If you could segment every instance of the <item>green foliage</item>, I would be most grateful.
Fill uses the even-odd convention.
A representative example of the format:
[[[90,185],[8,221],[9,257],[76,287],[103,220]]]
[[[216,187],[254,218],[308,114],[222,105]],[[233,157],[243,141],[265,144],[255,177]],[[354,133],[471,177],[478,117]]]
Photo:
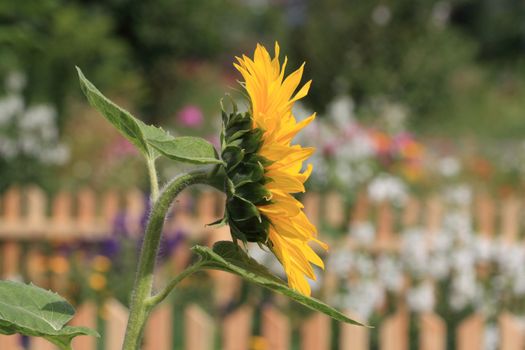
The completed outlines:
[[[10,334],[19,333],[25,335],[42,337],[59,346],[63,349],[70,349],[70,344],[73,338],[82,335],[88,335],[98,337],[98,333],[85,327],[71,327],[66,325],[72,318],[75,312],[72,306],[64,299],[58,295],[35,286],[11,281],[0,281],[0,334]]]
[[[332,97],[340,93],[348,93],[360,102],[365,102],[372,97],[384,96],[395,101],[404,102],[417,113],[429,110],[445,101],[447,97],[448,78],[452,72],[471,62],[474,56],[473,45],[453,28],[435,23],[434,16],[436,1],[418,2],[407,0],[386,3],[377,1],[355,3],[342,0],[310,2],[306,14],[307,19],[296,30],[294,34],[297,39],[291,47],[295,48],[294,56],[306,61],[308,72],[315,83],[312,87],[312,98],[317,110],[321,110]]]
[[[251,258],[238,246],[232,242],[226,241],[221,241],[214,244],[213,250],[207,247],[199,246],[195,246],[191,249],[202,257],[201,265],[206,268],[226,271],[237,275],[251,282],[286,296],[306,307],[315,311],[319,311],[339,321],[362,326],[362,324],[349,318],[342,313],[322,302],[314,298],[308,297],[289,288],[286,283],[269,272],[267,268],[261,265]]]
[[[81,88],[91,105],[95,108],[127,139],[147,158],[157,158],[161,153],[171,159],[185,162],[201,164],[217,164],[222,162],[217,155],[215,150],[211,144],[203,139],[195,137],[181,137],[175,138],[160,128],[151,125],[147,125],[134,117],[128,112],[115,104],[103,95],[90,81],[86,79],[81,70],[77,67]]]
[[[125,81],[137,80],[127,69],[131,64],[126,42],[114,35],[114,23],[109,15],[99,11],[93,11],[84,4],[61,0],[44,0],[19,2],[3,1],[0,7],[0,47],[3,53],[0,59],[0,76],[13,70],[19,70],[27,75],[28,85],[26,96],[30,103],[45,102],[54,104],[60,112],[64,112],[67,99],[73,94],[77,94],[75,73],[72,65],[76,64],[88,69],[103,87],[116,86]],[[64,113],[59,113],[60,123],[63,124]]]

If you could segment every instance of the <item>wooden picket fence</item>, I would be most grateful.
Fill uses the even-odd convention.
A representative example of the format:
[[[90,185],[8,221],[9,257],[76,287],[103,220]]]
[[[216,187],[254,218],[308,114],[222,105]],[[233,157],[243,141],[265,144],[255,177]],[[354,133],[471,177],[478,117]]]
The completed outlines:
[[[4,279],[18,276],[21,264],[21,242],[46,241],[95,241],[110,237],[114,220],[119,214],[125,213],[126,226],[131,236],[140,234],[146,206],[145,194],[137,190],[125,193],[109,192],[100,195],[86,188],[74,194],[63,191],[50,199],[38,187],[11,188],[0,197],[0,273]],[[405,227],[416,226],[424,227],[427,235],[438,234],[443,214],[443,203],[437,196],[422,200],[411,197],[401,209],[387,202],[373,204],[363,195],[359,196],[351,212],[347,213],[341,197],[336,193],[321,194],[309,193],[303,199],[307,215],[317,226],[344,229],[349,225],[371,220],[375,223],[376,233],[372,250],[399,249],[398,231]],[[292,348],[292,326],[289,317],[273,305],[264,305],[260,318],[260,334],[252,334],[254,310],[249,306],[241,306],[219,322],[197,305],[186,305],[181,326],[184,331],[184,349],[195,350],[223,349],[228,350],[283,350]],[[301,350],[333,350],[333,327],[338,327],[338,349],[370,349],[371,332],[378,332],[380,350],[403,350],[409,348],[409,330],[410,314],[404,305],[399,305],[396,312],[386,317],[381,324],[372,329],[334,323],[322,314],[314,314],[303,322],[299,329]],[[229,236],[227,228],[214,229],[204,226],[222,215],[222,196],[212,191],[202,190],[196,195],[187,190],[179,197],[167,219],[167,228],[182,228],[198,239],[209,244]],[[521,244],[520,235],[522,228],[522,202],[517,196],[496,200],[484,193],[476,196],[473,206],[458,209],[473,211],[478,233],[492,239],[501,239],[514,244]],[[110,299],[102,307],[88,301],[79,307],[72,324],[96,328],[101,307],[106,319],[102,331],[104,350],[118,350],[122,343],[128,310],[116,300]],[[169,303],[165,303],[154,312],[147,326],[143,350],[173,350],[173,308]],[[415,316],[419,329],[419,350],[446,350],[447,328],[443,319],[435,313],[426,313]],[[456,330],[455,348],[461,350],[482,349],[485,323],[484,315],[474,314],[465,319]],[[499,315],[500,350],[516,350],[525,348],[524,330],[518,319],[508,311]],[[49,350],[55,348],[44,340],[36,338],[23,342],[19,336],[0,336],[0,350]],[[216,298],[223,302],[231,297],[238,285],[237,277],[218,271],[210,273],[214,281]],[[74,342],[75,350],[91,350],[100,349],[95,338],[81,337]],[[26,262],[29,268],[41,268],[47,261],[36,254],[25,259],[35,259],[34,263]],[[184,266],[188,255],[174,253],[175,265]],[[346,238],[336,244],[358,244]],[[38,285],[38,272],[35,276]]]

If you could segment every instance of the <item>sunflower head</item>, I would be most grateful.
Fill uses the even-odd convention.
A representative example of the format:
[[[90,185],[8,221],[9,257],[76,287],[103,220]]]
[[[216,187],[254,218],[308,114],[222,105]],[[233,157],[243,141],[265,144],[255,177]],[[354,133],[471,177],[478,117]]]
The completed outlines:
[[[271,203],[271,192],[264,186],[269,179],[265,176],[265,167],[271,163],[257,152],[261,149],[263,130],[253,127],[251,113],[238,113],[236,105],[232,103],[234,107],[232,113],[222,112],[223,126],[221,137],[222,158],[225,162],[225,186],[227,197],[225,216],[230,226],[231,233],[234,240],[240,240],[245,243],[252,242],[267,243],[270,222],[266,216],[260,212],[257,206],[264,205]]]
[[[298,123],[292,113],[293,103],[307,94],[310,82],[298,88],[303,72],[303,66],[285,77],[286,58],[282,66],[279,60],[279,45],[275,44],[275,57],[271,58],[266,49],[258,44],[253,59],[245,56],[236,58],[238,62],[234,65],[244,78],[242,85],[247,93],[251,109],[245,113],[239,113],[235,104],[232,113],[223,112],[223,128],[221,136],[222,158],[225,163],[225,187],[227,194],[225,221],[229,223],[233,239],[245,242],[256,242],[267,246],[280,261],[286,273],[290,287],[306,295],[310,295],[310,288],[306,278],[315,279],[312,264],[323,267],[323,262],[309,244],[314,241],[324,248],[328,247],[316,238],[317,230],[309,221],[302,210],[303,206],[293,195],[305,191],[304,184],[312,170],[311,164],[303,172],[303,162],[313,153],[314,149],[292,144],[292,140],[297,133],[314,119],[315,114]]]

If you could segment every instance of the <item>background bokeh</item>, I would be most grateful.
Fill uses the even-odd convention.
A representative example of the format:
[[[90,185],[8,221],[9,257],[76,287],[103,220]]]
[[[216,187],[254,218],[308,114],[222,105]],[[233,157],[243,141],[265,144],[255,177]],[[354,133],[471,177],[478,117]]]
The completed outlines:
[[[134,148],[88,105],[79,88],[75,65],[106,94],[147,123],[156,123],[176,135],[200,135],[217,144],[220,127],[220,100],[227,93],[240,100],[239,74],[231,66],[235,56],[252,53],[257,42],[271,49],[276,40],[289,60],[289,71],[306,61],[305,79],[313,79],[311,92],[293,110],[299,119],[316,110],[318,117],[296,141],[318,148],[312,159],[315,169],[307,188],[321,194],[339,192],[344,213],[354,210],[359,194],[366,194],[373,203],[391,202],[402,208],[410,197],[424,199],[436,195],[445,198],[451,217],[445,216],[443,243],[423,257],[418,249],[378,256],[359,249],[336,251],[327,257],[342,287],[330,300],[341,307],[352,309],[368,320],[381,320],[375,311],[401,288],[396,274],[408,273],[414,282],[406,302],[413,312],[436,308],[452,327],[481,303],[489,319],[507,307],[522,315],[525,275],[516,269],[525,262],[522,250],[482,243],[469,216],[455,217],[457,206],[470,206],[479,192],[496,200],[523,196],[525,161],[525,3],[513,0],[367,1],[329,0],[148,0],[56,0],[22,1],[0,0],[0,194],[15,186],[36,185],[49,195],[89,187],[95,191],[149,189],[144,163]],[[112,283],[124,270],[133,271],[135,245],[118,235],[112,242],[87,247],[95,271],[102,270],[105,279],[79,279],[72,295],[83,298],[116,296],[125,304],[128,282]],[[368,226],[323,226],[322,234],[333,240],[373,236],[373,222]],[[163,182],[178,172],[183,166],[164,161],[158,164]],[[419,247],[417,229],[400,232],[407,247]],[[207,281],[199,281],[188,295],[206,295]],[[493,264],[488,275],[475,270],[480,262]],[[397,298],[388,300],[380,315],[396,308]],[[497,335],[488,331],[486,347],[497,343]],[[68,265],[73,272],[76,262],[65,259],[55,263]],[[410,271],[412,264],[428,267],[420,271]],[[116,246],[121,249],[117,259],[110,250]],[[428,275],[437,281],[438,287],[427,283]],[[41,242],[50,253],[56,246]],[[365,276],[359,284],[349,276]]]

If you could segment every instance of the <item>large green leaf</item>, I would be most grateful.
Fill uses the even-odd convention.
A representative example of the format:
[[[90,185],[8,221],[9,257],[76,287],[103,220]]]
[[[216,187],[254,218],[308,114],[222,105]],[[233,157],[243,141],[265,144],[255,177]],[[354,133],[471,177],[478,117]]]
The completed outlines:
[[[83,74],[80,68],[76,67],[78,74],[82,91],[83,91],[91,105],[96,109],[125,137],[134,145],[146,156],[151,155],[150,150],[145,137],[144,128],[146,125],[134,117],[127,111],[117,105],[103,95]]]
[[[185,162],[203,164],[212,164],[221,163],[213,146],[207,141],[201,138],[195,137],[173,137],[161,128],[146,124],[133,116],[127,111],[114,103],[102,94],[83,74],[81,70],[77,67],[78,74],[82,90],[86,96],[90,104],[96,109],[125,137],[143,153],[145,157],[156,158],[161,154],[171,159]]]
[[[201,256],[203,264],[205,268],[222,270],[236,274],[249,281],[284,295],[305,306],[313,310],[322,312],[327,315],[339,321],[362,326],[364,325],[352,319],[351,319],[341,312],[318,300],[304,295],[289,288],[286,283],[271,273],[267,268],[260,264],[250,257],[238,246],[232,242],[228,241],[220,241],[214,245],[213,250],[207,247],[195,245],[192,250]]]
[[[200,164],[217,164],[222,162],[217,156],[216,152],[212,144],[201,138],[197,137],[183,136],[169,139],[157,140],[149,139],[148,143],[158,151],[158,152],[171,159],[181,161]]]
[[[18,333],[30,336],[38,336],[43,337],[67,350],[72,339],[77,336],[82,335],[86,335],[99,336],[95,331],[82,327],[69,327],[64,325],[72,319],[75,312],[72,306],[64,299],[56,294],[33,285],[27,285],[22,283],[10,281],[0,281],[0,334],[11,334]]]

